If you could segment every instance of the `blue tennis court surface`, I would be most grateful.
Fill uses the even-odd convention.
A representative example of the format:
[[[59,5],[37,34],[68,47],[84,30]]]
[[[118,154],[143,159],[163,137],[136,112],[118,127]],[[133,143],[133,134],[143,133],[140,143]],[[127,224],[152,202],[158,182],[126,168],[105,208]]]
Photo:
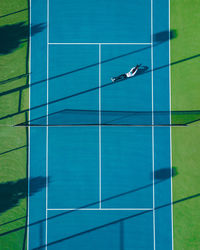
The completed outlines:
[[[104,250],[160,249],[165,250],[173,249],[171,177],[171,134],[170,127],[156,126],[170,120],[169,39],[163,39],[162,34],[169,34],[169,0],[160,1],[156,0],[95,1],[35,0],[31,2],[31,25],[46,24],[45,30],[31,37],[31,63],[29,140],[30,144],[29,175],[30,179],[43,176],[45,188],[33,193],[31,190],[37,188],[29,182],[29,214],[28,249],[35,249]],[[111,82],[111,77],[126,73],[136,64],[142,65],[136,76],[116,83]],[[160,121],[154,112],[167,111],[164,121]]]
[[[50,0],[49,11],[50,16],[49,21],[49,27],[50,35],[49,33],[50,42],[55,43],[65,42],[70,43],[80,43],[84,42],[95,43],[103,42],[114,43],[124,42],[122,43],[134,42],[138,43],[145,42],[150,42],[151,38],[151,1],[147,0],[139,1],[141,0],[129,1],[131,0],[119,1],[114,0],[106,1],[97,0],[95,1],[90,0],[84,1],[74,0],[76,1]]]

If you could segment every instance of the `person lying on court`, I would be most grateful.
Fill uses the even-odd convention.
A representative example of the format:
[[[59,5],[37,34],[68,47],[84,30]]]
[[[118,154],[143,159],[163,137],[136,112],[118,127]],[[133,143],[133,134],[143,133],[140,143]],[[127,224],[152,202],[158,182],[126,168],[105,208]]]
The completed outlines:
[[[113,83],[114,82],[126,79],[127,78],[133,77],[137,72],[139,68],[141,65],[137,65],[131,69],[128,73],[122,74],[116,77],[112,77],[111,79]]]

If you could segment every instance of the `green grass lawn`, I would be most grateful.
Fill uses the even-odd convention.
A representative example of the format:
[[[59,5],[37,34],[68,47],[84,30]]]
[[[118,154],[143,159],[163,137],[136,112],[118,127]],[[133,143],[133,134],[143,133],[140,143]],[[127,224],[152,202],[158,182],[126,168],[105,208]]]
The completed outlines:
[[[5,250],[17,250],[26,249],[26,230],[25,230],[27,210],[26,202],[27,192],[27,132],[25,128],[18,128],[9,126],[26,120],[25,113],[21,112],[23,109],[28,108],[28,91],[20,91],[20,87],[28,84],[28,78],[26,74],[28,73],[28,65],[27,61],[28,57],[28,0],[1,0],[0,25],[0,113],[0,164],[1,168],[0,183],[0,194],[1,198],[0,205],[0,249]],[[16,228],[21,230],[14,231]],[[12,90],[17,89],[17,91]]]
[[[188,127],[178,128],[172,128],[172,148],[173,158],[172,160],[173,166],[177,167],[178,175],[173,178],[173,198],[174,202],[188,197],[188,199],[178,203],[175,203],[173,208],[174,230],[174,250],[193,250],[200,249],[200,214],[199,210],[200,206],[200,173],[199,169],[200,163],[200,125],[198,122],[193,125],[192,124]],[[200,90],[200,32],[200,4],[199,0],[173,0],[171,3],[171,29],[177,30],[177,38],[171,41],[171,63],[187,58],[189,60],[172,65],[171,70],[172,104],[172,110],[178,111],[189,110],[200,110],[200,100],[199,96]]]

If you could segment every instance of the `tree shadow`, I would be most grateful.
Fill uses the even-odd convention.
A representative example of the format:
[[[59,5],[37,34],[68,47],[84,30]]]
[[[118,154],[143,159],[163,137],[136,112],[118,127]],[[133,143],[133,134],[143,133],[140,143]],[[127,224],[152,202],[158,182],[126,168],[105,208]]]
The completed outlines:
[[[121,193],[102,199],[101,202],[102,203],[126,196],[133,193],[152,187],[153,185],[157,185],[168,179],[172,176],[173,177],[177,175],[178,174],[177,169],[176,167],[174,171],[172,167],[172,172],[170,168],[163,168],[162,170],[158,170],[154,172],[154,176],[156,180],[154,184],[152,182],[143,186],[129,190],[125,192]],[[32,187],[30,191],[30,196],[37,192],[42,188],[46,188],[46,178],[42,177],[37,177],[39,178],[34,178],[30,180],[30,187]],[[88,208],[97,205],[99,205],[99,201],[94,201],[94,202],[87,204],[84,205],[73,210],[65,211],[50,217],[47,219],[49,220],[75,212],[81,209]],[[0,234],[0,236],[6,235],[13,232],[24,229],[26,227],[22,227]],[[0,225],[1,226],[11,223],[24,218],[25,217],[21,217],[16,219],[12,221],[9,221]],[[33,223],[28,226],[33,226],[46,221],[46,218],[41,220]],[[150,179],[152,180],[152,172],[150,175]],[[172,175],[168,174],[169,170]],[[167,174],[164,173],[168,172],[167,173]],[[172,173],[175,172],[175,174]]]
[[[26,197],[27,197],[28,191],[28,180],[29,179],[26,178],[15,181],[11,181],[4,183],[0,183],[0,198],[1,196],[0,205],[0,214],[18,205],[20,201]],[[45,177],[36,177],[30,179],[30,196],[31,196],[42,189],[46,187],[47,178]]]
[[[33,36],[38,33],[43,31],[46,27],[46,24],[44,23],[39,23],[41,24],[32,25],[31,28],[31,36]]]
[[[172,177],[174,177],[178,175],[177,167],[173,167],[171,168],[164,168],[157,170],[154,172],[154,176],[155,180],[159,181],[163,181],[168,179]]]
[[[158,43],[162,43],[167,41],[170,40],[177,38],[178,34],[177,35],[177,30],[173,29],[172,30],[171,29],[169,33],[169,31],[164,31],[157,33],[153,35],[153,41]]]
[[[29,38],[29,25],[24,22],[20,22],[18,23],[9,25],[1,26],[0,27],[0,38],[1,36],[0,43],[0,55],[5,55],[13,52],[21,46],[22,46],[25,41],[26,43]],[[31,29],[32,30],[31,35],[34,35],[40,32],[45,29],[45,24],[41,23],[42,24],[33,25]]]

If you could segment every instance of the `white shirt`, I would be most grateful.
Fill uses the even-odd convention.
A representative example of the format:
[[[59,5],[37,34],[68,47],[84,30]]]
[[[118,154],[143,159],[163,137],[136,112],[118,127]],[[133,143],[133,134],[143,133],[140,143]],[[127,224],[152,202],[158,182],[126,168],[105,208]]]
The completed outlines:
[[[134,74],[136,73],[136,71],[133,71],[136,68],[134,67],[128,73],[126,73],[126,75],[127,77],[131,77],[134,76]],[[133,72],[132,71],[133,71]]]

